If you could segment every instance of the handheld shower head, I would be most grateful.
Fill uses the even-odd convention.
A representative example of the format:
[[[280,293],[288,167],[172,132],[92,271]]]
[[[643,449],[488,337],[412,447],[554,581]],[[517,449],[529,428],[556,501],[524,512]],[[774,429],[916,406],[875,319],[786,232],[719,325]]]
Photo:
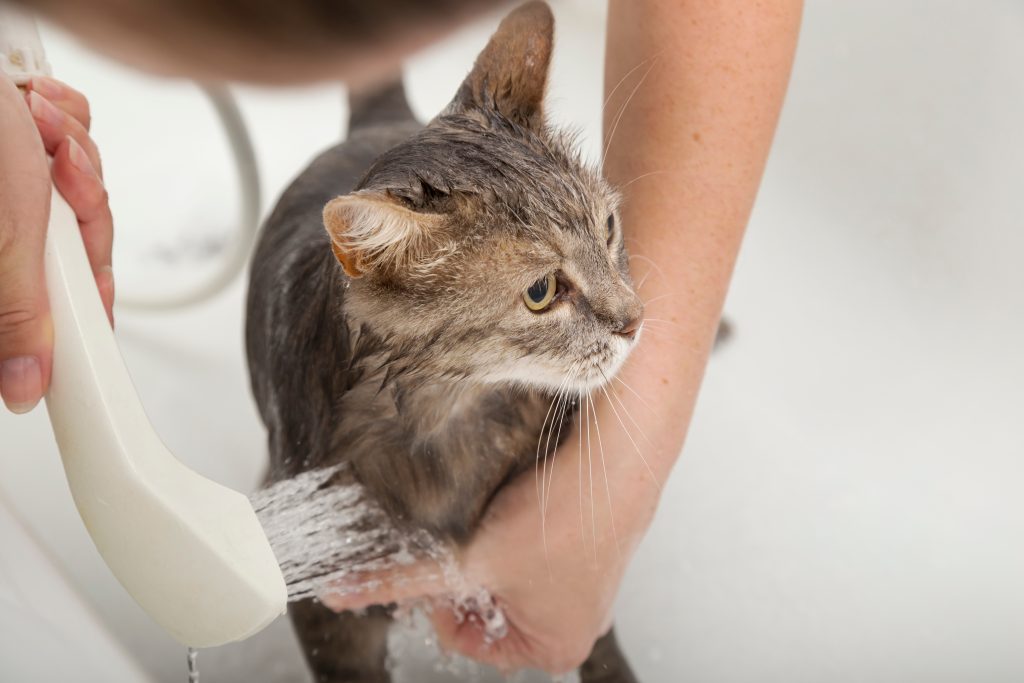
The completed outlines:
[[[4,71],[18,85],[25,84],[33,75],[49,75],[51,71],[50,66],[46,60],[38,30],[33,19],[6,7],[0,7],[0,70]]]
[[[179,462],[161,443],[143,411],[105,315],[81,239],[75,214],[54,188],[45,251],[46,278],[54,331],[53,371],[46,404],[75,504],[100,554],[121,583],[146,612],[182,644],[201,648],[243,639],[257,632],[286,610],[287,594],[284,579],[264,532],[246,496],[199,476]],[[34,22],[0,7],[0,66],[21,84],[34,75],[50,73]]]

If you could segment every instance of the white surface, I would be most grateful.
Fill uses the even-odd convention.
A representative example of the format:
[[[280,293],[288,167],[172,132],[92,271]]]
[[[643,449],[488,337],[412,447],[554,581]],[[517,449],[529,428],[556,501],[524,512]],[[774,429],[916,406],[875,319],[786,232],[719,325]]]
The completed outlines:
[[[0,535],[5,549],[0,557],[0,656],[5,680],[22,682],[63,680],[84,683],[108,683],[112,681],[146,682],[148,677],[117,642],[77,592],[72,589],[65,578],[0,497]],[[61,654],[56,658],[46,653]]]
[[[281,570],[252,507],[245,495],[204,478],[185,466],[163,445],[148,421],[121,356],[97,290],[74,212],[56,189],[52,192],[45,252],[47,289],[54,332],[53,367],[46,405],[72,495],[94,544],[117,579],[148,614],[182,644],[193,647],[210,647],[245,639],[260,630],[286,611],[287,591]]]
[[[661,511],[625,582],[619,605],[620,636],[644,682],[1008,682],[1024,679],[1024,497],[1024,359],[1024,229],[1024,149],[1020,123],[1024,118],[1024,6],[1008,0],[965,3],[926,1],[837,3],[811,0],[788,102],[727,307],[737,334],[712,362],[686,451],[667,488]],[[192,89],[128,79],[66,45],[47,42],[51,61],[90,93],[120,232],[116,266],[119,287],[171,285],[197,273],[208,251],[205,235],[224,233],[234,212],[233,173],[213,117]],[[225,298],[185,314],[121,317],[118,334],[147,410],[164,440],[200,472],[232,487],[252,487],[262,474],[264,446],[246,386],[241,341],[242,289],[238,284]],[[43,414],[18,419],[0,414],[0,485],[124,644],[161,682],[182,680],[185,653],[143,615],[103,568],[71,506]],[[337,137],[342,117],[338,87],[282,91],[243,89],[243,109],[254,129],[264,185],[269,201],[314,153]],[[576,5],[561,6],[552,105],[558,118],[580,124],[591,155],[599,148],[601,21]],[[206,681],[302,681],[301,665],[284,623],[254,640],[201,654]],[[464,33],[413,63],[410,73],[417,111],[430,115],[446,101],[494,24]]]

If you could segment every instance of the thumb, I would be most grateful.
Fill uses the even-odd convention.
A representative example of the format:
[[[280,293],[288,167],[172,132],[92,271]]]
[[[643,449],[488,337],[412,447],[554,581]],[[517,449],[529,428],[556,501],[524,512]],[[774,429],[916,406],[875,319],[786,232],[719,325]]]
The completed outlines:
[[[48,197],[42,201],[43,210],[33,216],[11,216],[9,212],[0,212],[0,395],[9,409],[16,413],[23,413],[32,409],[42,397],[48,384],[52,335],[43,267],[43,246],[44,234],[40,226],[45,226],[48,218]],[[12,219],[20,224],[11,225]]]
[[[22,99],[9,81],[0,81],[0,221],[0,397],[13,412],[26,412],[35,406],[44,394],[49,380],[52,333],[44,276],[43,251],[49,213],[50,187],[49,175],[41,142]]]
[[[443,594],[449,591],[443,568],[434,560],[424,560],[413,564],[396,566],[372,572],[359,572],[332,583],[319,598],[324,605],[333,610],[338,611],[363,609],[372,605],[381,605],[393,603],[402,603]]]

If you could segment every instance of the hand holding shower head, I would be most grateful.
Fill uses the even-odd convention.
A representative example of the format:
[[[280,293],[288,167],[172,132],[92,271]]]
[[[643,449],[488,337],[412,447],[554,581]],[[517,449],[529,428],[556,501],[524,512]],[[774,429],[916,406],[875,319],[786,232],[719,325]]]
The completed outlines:
[[[287,595],[284,579],[264,532],[246,496],[199,476],[176,460],[153,431],[139,401],[103,309],[81,239],[75,214],[54,188],[45,251],[46,278],[54,330],[53,371],[46,404],[75,504],[100,554],[120,582],[147,613],[181,643],[195,647],[213,646],[249,637],[285,611]],[[34,22],[0,8],[0,66],[18,83],[49,72]]]

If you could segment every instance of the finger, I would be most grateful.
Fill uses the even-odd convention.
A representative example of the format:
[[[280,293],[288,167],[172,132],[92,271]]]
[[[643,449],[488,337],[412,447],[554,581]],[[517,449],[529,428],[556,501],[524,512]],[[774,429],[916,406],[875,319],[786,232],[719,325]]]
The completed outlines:
[[[435,562],[427,561],[418,564],[396,567],[375,572],[354,574],[332,584],[329,592],[319,597],[321,602],[331,609],[338,611],[362,609],[374,605],[409,602],[421,598],[442,594],[448,590],[443,572]]]
[[[430,616],[440,645],[446,652],[454,652],[475,659],[480,655],[483,645],[483,631],[472,614],[464,615],[459,614],[450,604],[435,604]]]
[[[90,137],[85,127],[77,120],[55,106],[37,92],[28,92],[27,97],[30,110],[47,152],[52,155],[56,154],[57,149],[66,137],[70,136],[85,150],[93,167],[101,178],[102,172],[98,149]]]
[[[15,86],[0,72],[0,140],[0,281],[0,396],[9,409],[19,413],[26,412],[36,405],[45,391],[48,382],[52,341],[43,265],[43,250],[49,207],[50,183],[39,138],[33,132],[33,123]]]
[[[50,352],[52,345],[52,328],[50,324],[43,269],[43,241],[34,236],[22,235],[10,242],[0,234],[0,395],[9,410],[15,413],[26,413],[36,406],[44,394],[49,376]],[[7,234],[11,226],[0,225],[0,233]]]
[[[496,667],[506,673],[523,668],[538,668],[553,674],[562,674],[579,667],[591,650],[592,642],[583,647],[581,642],[573,643],[571,638],[562,643],[559,636],[540,638],[531,637],[526,631],[516,625],[511,617],[507,605],[504,610],[507,620],[507,630],[503,636],[495,638],[487,631],[484,620],[474,612],[457,611],[449,600],[439,599],[432,602],[433,609],[430,614],[439,644],[443,649]]]
[[[108,317],[113,325],[113,310],[114,284],[111,266],[112,256],[113,227],[107,192],[103,184],[86,153],[72,137],[67,136],[58,147],[53,158],[52,172],[55,185],[72,209],[77,217],[83,241]]]
[[[486,663],[506,671],[537,664],[525,658],[521,635],[512,628],[504,638],[494,640],[489,637],[480,618],[473,613],[463,614],[457,613],[450,603],[435,603],[430,615],[440,647],[447,652],[453,652],[480,662]]]
[[[43,266],[43,248],[49,212],[50,182],[39,137],[32,132],[34,126],[19,92],[6,76],[0,75],[0,141],[0,246],[0,397],[13,412],[26,412],[38,403],[48,384],[52,338]]]
[[[37,92],[56,107],[78,121],[87,132],[91,126],[91,115],[89,102],[83,94],[64,83],[55,79],[47,77],[33,77],[26,86],[26,90]]]

